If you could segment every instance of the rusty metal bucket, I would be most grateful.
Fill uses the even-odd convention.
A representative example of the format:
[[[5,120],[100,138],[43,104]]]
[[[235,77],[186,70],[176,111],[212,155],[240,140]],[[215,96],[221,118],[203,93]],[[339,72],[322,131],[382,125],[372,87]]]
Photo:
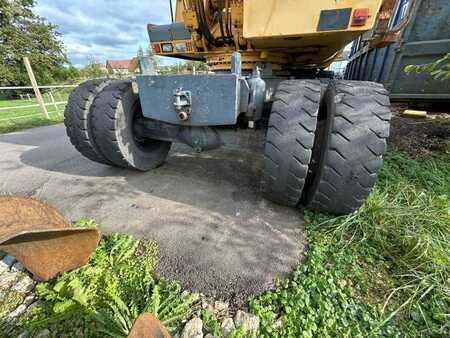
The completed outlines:
[[[149,313],[143,313],[138,317],[131,330],[127,338],[170,338],[170,335],[167,330],[163,325],[156,317]]]
[[[57,210],[44,203],[32,198],[20,197],[0,196],[0,249],[13,256],[29,271],[33,274],[35,279],[41,281],[47,281],[59,274],[85,265],[88,261],[91,254],[96,248],[101,237],[100,230],[88,228],[74,228],[59,214]]]

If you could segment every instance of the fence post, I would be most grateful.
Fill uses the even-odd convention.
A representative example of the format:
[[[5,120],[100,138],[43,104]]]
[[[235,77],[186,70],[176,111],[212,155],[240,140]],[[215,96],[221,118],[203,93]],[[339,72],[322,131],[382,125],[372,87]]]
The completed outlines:
[[[43,99],[37,83],[30,63],[28,57],[24,57],[23,60],[29,77],[38,103],[40,105],[42,112],[45,117],[45,118],[49,119],[49,116]]]
[[[54,98],[53,93],[52,95],[52,91],[51,88],[49,94],[48,92],[51,101],[57,113],[59,113],[59,110]]]

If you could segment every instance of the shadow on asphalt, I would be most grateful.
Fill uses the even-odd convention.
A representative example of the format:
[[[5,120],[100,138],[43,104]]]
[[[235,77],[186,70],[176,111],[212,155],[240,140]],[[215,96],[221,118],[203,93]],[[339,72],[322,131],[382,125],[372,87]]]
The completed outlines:
[[[28,131],[0,136],[0,142],[31,146],[20,152],[20,163],[11,161],[6,168],[13,171],[16,166],[37,168],[34,173],[48,172],[55,173],[40,196],[60,208],[69,215],[92,217],[102,224],[103,231],[118,231],[154,239],[158,242],[160,250],[160,262],[157,273],[163,277],[179,280],[185,288],[228,300],[235,306],[243,306],[249,297],[272,287],[274,279],[288,275],[293,267],[302,259],[304,243],[301,213],[297,210],[276,205],[264,199],[260,191],[260,178],[263,162],[262,152],[224,149],[197,154],[187,147],[178,145],[174,146],[165,164],[156,170],[144,173],[104,166],[85,159],[69,144],[62,130],[57,130],[54,141],[48,139],[45,132],[37,135]]]

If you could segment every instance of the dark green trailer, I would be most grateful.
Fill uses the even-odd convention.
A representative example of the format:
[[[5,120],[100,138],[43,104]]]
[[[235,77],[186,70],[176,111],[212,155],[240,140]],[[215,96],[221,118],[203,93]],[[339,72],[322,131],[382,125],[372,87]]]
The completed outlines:
[[[450,101],[450,82],[435,81],[428,74],[405,74],[404,67],[411,64],[421,64],[433,62],[450,52],[450,0],[398,0],[395,13],[390,22],[390,27],[395,28],[403,22],[409,6],[413,5],[410,21],[400,34],[397,42],[380,49],[370,49],[367,40],[372,36],[372,32],[367,33],[354,42],[350,55],[350,62],[346,67],[345,79],[372,81],[383,83],[389,91],[392,100],[425,101],[441,102]]]

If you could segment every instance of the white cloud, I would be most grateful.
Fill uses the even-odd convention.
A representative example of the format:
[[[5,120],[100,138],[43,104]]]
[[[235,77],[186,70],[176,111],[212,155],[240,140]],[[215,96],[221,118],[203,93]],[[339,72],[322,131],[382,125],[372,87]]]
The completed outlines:
[[[165,24],[170,22],[169,0],[154,0],[148,1],[130,0],[126,1],[120,0],[38,0],[36,6],[36,13],[57,26],[57,30],[62,34],[62,39],[65,45],[69,59],[74,65],[81,65],[86,63],[89,58],[93,56],[98,62],[103,62],[107,59],[125,59],[135,56],[139,46],[146,48],[149,43],[146,27],[147,23],[160,24]]]

